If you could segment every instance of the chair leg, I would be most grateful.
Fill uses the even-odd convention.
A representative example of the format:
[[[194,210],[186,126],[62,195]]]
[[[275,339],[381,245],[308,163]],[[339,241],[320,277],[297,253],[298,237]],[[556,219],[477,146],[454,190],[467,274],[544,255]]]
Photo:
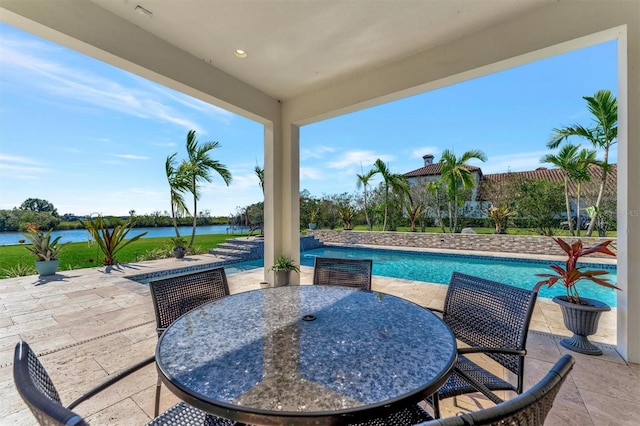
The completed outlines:
[[[432,404],[434,412],[434,418],[438,420],[441,416],[439,402],[439,397],[437,392],[432,395]]]
[[[161,380],[159,376],[158,375],[157,381],[155,398],[154,417],[158,417],[159,413],[160,400],[161,390]]]

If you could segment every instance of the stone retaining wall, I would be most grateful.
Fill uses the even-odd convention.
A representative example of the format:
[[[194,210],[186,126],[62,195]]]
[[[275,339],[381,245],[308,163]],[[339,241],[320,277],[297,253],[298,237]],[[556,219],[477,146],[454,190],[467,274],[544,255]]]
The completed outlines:
[[[318,230],[307,230],[307,234],[313,236],[326,243],[358,244],[365,245],[397,246],[439,249],[467,250],[552,255],[565,255],[551,237],[540,236],[477,234],[422,233],[400,232],[385,232]],[[581,237],[584,245],[589,247],[611,238],[589,238]],[[566,242],[571,243],[577,237],[562,237]],[[611,258],[612,257],[597,253],[590,256]]]

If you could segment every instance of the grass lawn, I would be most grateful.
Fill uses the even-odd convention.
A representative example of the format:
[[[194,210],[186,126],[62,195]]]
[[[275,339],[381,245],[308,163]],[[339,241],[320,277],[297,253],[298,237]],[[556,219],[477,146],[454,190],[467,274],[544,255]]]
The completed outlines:
[[[61,252],[59,270],[69,270],[101,266],[103,257],[102,253],[96,244],[90,246],[85,242],[65,244]],[[117,260],[121,263],[130,263],[135,261],[146,252],[163,249],[171,250],[168,237],[148,238],[144,237],[124,247],[116,256]],[[0,246],[0,278],[6,278],[5,270],[14,268],[18,265],[23,265],[27,267],[32,267],[35,275],[34,256],[26,250],[25,245],[12,245],[10,246]],[[230,236],[226,234],[210,234],[195,237],[194,247],[200,247],[204,253],[231,238],[242,236],[241,234]],[[510,228],[507,233],[513,235],[537,235],[533,230]],[[473,228],[479,234],[494,234],[494,228]],[[554,235],[559,236],[568,236],[569,232],[565,230],[555,230]],[[441,228],[429,227],[425,232],[440,233]],[[399,227],[397,232],[410,232],[409,227]],[[366,225],[355,226],[355,230],[366,231]],[[616,232],[611,230],[606,236],[616,238]],[[186,236],[188,242],[191,235]],[[382,229],[374,228],[374,231]]]
[[[85,242],[67,243],[61,249],[59,270],[68,270],[101,266],[103,257],[102,253],[95,242],[91,247]],[[137,257],[149,251],[169,247],[168,237],[148,238],[144,237],[124,247],[115,257],[121,263],[130,263],[136,261]],[[6,277],[4,270],[20,264],[34,266],[35,256],[25,249],[25,245],[12,245],[10,246],[0,246],[0,277]],[[195,237],[194,247],[201,247],[204,253],[230,238],[234,238],[243,235],[237,234],[232,237],[226,234],[208,234]],[[185,238],[190,240],[190,235]]]

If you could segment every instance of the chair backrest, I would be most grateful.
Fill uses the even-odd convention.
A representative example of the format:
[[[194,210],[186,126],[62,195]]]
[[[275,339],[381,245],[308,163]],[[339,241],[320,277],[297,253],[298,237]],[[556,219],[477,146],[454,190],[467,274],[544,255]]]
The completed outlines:
[[[336,285],[360,288],[367,290],[371,290],[372,269],[372,259],[350,259],[322,257],[316,257],[314,267],[313,284],[320,285]]]
[[[443,319],[452,330],[457,339],[472,346],[494,347],[524,350],[532,314],[537,296],[537,292],[463,274],[458,272],[453,272],[445,299],[443,314]],[[523,369],[524,356],[494,353],[487,353],[491,358],[519,376],[519,383],[522,379],[520,373]],[[521,382],[519,386],[521,392]]]
[[[420,426],[451,426],[470,425],[525,426],[542,426],[553,405],[555,399],[568,374],[571,370],[575,362],[572,356],[567,354],[562,357],[551,369],[546,376],[530,389],[512,399],[491,407],[474,412],[467,413],[457,416],[421,423]]]
[[[40,425],[78,425],[78,426],[87,424],[82,418],[62,405],[59,395],[48,374],[33,351],[26,342],[19,342],[15,347],[13,368],[14,382],[19,394],[30,409]]]
[[[207,302],[221,298],[230,294],[225,271],[223,267],[149,282],[156,319],[158,335],[162,333],[169,325],[182,315]]]

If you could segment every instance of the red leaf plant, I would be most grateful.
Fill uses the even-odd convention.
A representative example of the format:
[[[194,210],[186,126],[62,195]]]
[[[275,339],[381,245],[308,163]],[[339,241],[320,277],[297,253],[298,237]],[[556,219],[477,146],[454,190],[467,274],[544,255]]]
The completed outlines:
[[[555,264],[549,266],[558,274],[536,274],[537,276],[546,277],[547,279],[537,283],[534,289],[538,290],[543,285],[552,286],[559,281],[565,286],[567,293],[567,300],[573,303],[581,304],[576,285],[580,280],[588,280],[605,287],[619,290],[621,289],[610,282],[608,278],[599,278],[610,273],[605,270],[584,270],[584,266],[577,267],[578,259],[582,256],[588,255],[594,253],[601,253],[612,256],[617,256],[607,247],[613,242],[610,239],[592,247],[583,247],[582,240],[577,240],[570,245],[560,238],[553,238],[556,243],[561,247],[568,257],[564,268]]]

